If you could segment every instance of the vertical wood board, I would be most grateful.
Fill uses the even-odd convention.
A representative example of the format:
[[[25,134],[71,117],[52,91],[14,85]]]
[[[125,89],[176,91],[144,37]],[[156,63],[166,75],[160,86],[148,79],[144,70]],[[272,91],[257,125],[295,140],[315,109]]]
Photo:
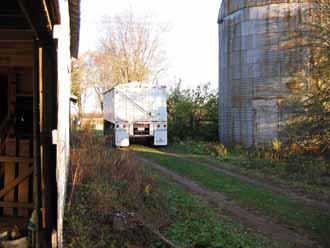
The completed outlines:
[[[29,178],[26,178],[24,181],[19,184],[18,189],[18,202],[23,203],[28,203],[29,199]],[[30,141],[28,140],[20,140],[19,149],[19,153],[20,157],[22,157],[29,158],[30,154]],[[20,162],[19,167],[19,176],[26,174],[29,169],[29,163],[27,162]],[[24,209],[18,209],[18,215],[20,216],[24,216],[24,217],[28,216],[28,211],[25,207]]]
[[[15,179],[15,163],[13,162],[5,162],[4,181],[4,185],[5,189],[7,185]],[[14,139],[8,139],[6,142],[6,150],[5,148],[6,155],[11,156],[15,156],[16,154],[16,140]],[[13,202],[14,200],[14,190],[12,190],[4,196],[4,201],[7,202]],[[4,208],[3,210],[3,214],[8,216],[12,216],[13,214],[13,209],[11,208]]]

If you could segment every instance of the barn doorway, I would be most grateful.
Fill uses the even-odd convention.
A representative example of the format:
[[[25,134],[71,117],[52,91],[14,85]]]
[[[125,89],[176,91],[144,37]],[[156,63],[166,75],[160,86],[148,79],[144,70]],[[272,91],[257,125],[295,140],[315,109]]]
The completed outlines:
[[[6,0],[1,2],[0,13],[0,141],[0,233],[17,228],[24,234],[30,233],[34,237],[32,244],[50,247],[52,235],[57,225],[57,193],[56,170],[56,145],[52,143],[52,130],[57,129],[57,117],[58,109],[57,94],[58,90],[57,83],[57,42],[49,31],[44,20],[48,20],[40,1],[14,1]],[[36,228],[30,232],[27,224],[34,212],[36,217]],[[38,24],[31,27],[31,20]]]
[[[33,127],[33,79],[32,75],[33,71],[32,67],[20,65],[16,67],[0,64],[0,103],[1,101],[0,110],[0,171],[0,231],[11,229],[14,225],[20,229],[24,230],[28,219],[32,212],[34,206],[33,203]],[[16,46],[2,40],[0,43],[0,47]],[[22,51],[17,47],[17,52]]]

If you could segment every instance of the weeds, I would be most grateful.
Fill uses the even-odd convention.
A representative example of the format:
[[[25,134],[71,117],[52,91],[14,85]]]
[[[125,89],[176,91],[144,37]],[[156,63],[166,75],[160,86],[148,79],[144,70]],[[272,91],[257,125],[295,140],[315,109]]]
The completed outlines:
[[[118,233],[113,227],[113,222],[114,216],[118,213],[123,213],[134,212],[136,216],[139,216],[139,222],[151,223],[156,230],[160,227],[166,224],[166,217],[162,216],[161,207],[156,196],[157,188],[153,175],[148,171],[139,166],[131,156],[126,152],[117,151],[108,147],[104,146],[102,138],[95,136],[92,130],[86,129],[72,135],[70,186],[69,191],[68,207],[66,219],[68,228],[66,231],[67,239],[66,247],[110,247],[129,247],[130,244],[149,245],[155,238],[140,228],[128,228],[123,232]],[[139,236],[135,233],[133,232],[140,232]]]
[[[135,159],[126,152],[108,148],[103,145],[102,138],[94,136],[91,130],[87,129],[73,135],[72,140],[72,163],[70,179],[71,183],[70,204],[66,212],[64,233],[65,237],[65,248],[88,248],[92,247],[117,248],[140,248],[144,247],[157,248],[163,248],[168,247],[154,234],[159,231],[168,239],[183,248],[202,247],[221,247],[225,248],[242,247],[272,247],[271,243],[259,235],[248,231],[222,216],[192,197],[178,185],[170,182],[137,163]],[[127,226],[122,230],[116,228],[115,215],[128,215],[134,213],[136,223],[143,223],[142,228],[139,224],[134,227]]]
[[[224,145],[216,143],[209,143],[211,144],[206,144],[204,145],[204,149],[206,153],[211,154],[219,159],[221,159],[226,158],[228,154],[228,150],[227,149]]]

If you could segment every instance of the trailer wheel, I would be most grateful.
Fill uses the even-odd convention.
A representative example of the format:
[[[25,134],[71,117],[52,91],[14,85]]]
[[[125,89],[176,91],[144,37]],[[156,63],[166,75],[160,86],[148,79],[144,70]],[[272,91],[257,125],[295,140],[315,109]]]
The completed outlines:
[[[114,147],[116,147],[115,139],[115,135],[116,134],[112,133],[112,138],[111,143],[112,147],[116,148]]]
[[[103,132],[104,136],[108,135],[109,133],[109,127],[110,127],[109,123],[105,120],[103,122]]]

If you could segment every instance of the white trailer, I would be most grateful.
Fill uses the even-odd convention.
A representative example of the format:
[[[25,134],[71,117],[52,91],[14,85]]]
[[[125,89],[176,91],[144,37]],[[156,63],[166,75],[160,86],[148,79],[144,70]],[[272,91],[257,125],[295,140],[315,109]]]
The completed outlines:
[[[166,95],[166,86],[157,86],[139,82],[129,82],[131,83],[117,85],[104,93],[104,103],[103,107],[104,121],[104,133],[114,146],[123,147],[129,146],[130,140],[138,138],[143,138],[143,140],[151,140],[152,144],[156,146],[167,146],[167,118]]]

